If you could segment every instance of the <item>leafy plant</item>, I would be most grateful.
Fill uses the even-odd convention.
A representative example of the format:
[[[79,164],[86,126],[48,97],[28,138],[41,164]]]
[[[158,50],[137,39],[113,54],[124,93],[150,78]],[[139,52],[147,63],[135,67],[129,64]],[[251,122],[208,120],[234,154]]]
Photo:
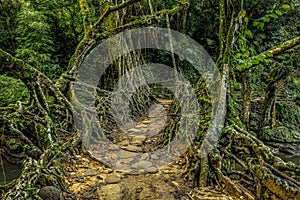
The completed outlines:
[[[16,79],[9,77],[5,75],[1,75],[0,78],[0,107],[4,107],[9,105],[11,104],[15,104],[18,100],[21,101],[26,101],[28,98],[28,92],[26,86],[20,81]]]

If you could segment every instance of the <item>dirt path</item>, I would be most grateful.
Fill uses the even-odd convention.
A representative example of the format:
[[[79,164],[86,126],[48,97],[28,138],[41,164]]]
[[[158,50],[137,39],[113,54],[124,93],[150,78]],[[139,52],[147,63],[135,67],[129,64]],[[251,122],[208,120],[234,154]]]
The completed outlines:
[[[234,199],[227,196],[220,190],[209,188],[203,188],[200,190],[192,189],[192,183],[183,178],[183,171],[179,164],[180,160],[178,155],[178,162],[164,167],[157,167],[158,161],[163,161],[165,158],[150,154],[142,153],[137,156],[136,152],[140,152],[144,151],[146,139],[152,136],[151,134],[156,133],[164,127],[167,119],[166,114],[172,101],[170,100],[158,99],[159,104],[151,108],[148,117],[141,120],[132,128],[128,132],[128,134],[123,134],[115,131],[115,144],[119,147],[127,151],[119,152],[114,154],[110,149],[105,152],[98,152],[96,144],[91,153],[93,158],[86,154],[81,154],[71,158],[65,165],[67,185],[69,193],[64,194],[69,199],[76,199],[80,200],[89,199],[114,200],[137,200],[141,199],[154,200],[197,199]],[[98,161],[105,157],[108,159],[113,158],[117,161],[115,167],[110,168]],[[179,153],[173,150],[174,155]],[[130,170],[117,170],[119,169],[132,169]]]

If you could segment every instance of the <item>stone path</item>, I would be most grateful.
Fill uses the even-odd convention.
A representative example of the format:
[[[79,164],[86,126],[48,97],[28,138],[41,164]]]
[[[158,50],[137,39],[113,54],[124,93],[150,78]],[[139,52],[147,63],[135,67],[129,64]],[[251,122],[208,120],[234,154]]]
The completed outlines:
[[[235,199],[225,194],[221,189],[213,188],[192,189],[192,183],[183,178],[181,174],[182,170],[176,164],[169,166],[154,173],[129,174],[129,173],[117,171],[106,167],[97,161],[83,154],[80,154],[70,160],[72,161],[65,165],[67,185],[68,192],[63,194],[67,200],[90,200],[94,199],[105,200],[182,200],[231,200]]]
[[[126,134],[117,130],[113,130],[114,145],[112,145],[107,148],[102,148],[99,143],[91,146],[88,154],[77,155],[65,163],[66,177],[69,192],[65,193],[66,199],[75,199],[82,200],[87,199],[114,200],[150,200],[201,199],[232,199],[219,191],[208,189],[210,191],[192,190],[192,183],[182,177],[183,171],[177,163],[166,165],[164,161],[168,161],[168,157],[180,159],[180,147],[173,149],[168,149],[168,154],[163,155],[144,152],[150,149],[145,143],[151,144],[149,138],[156,140],[155,136],[165,125],[168,119],[167,114],[172,100],[157,99],[160,104],[157,104],[151,108],[148,117],[141,120],[128,130]]]
[[[159,103],[152,106],[147,117],[139,121],[131,127],[124,131],[118,129],[112,130],[110,137],[114,139],[109,145],[101,139],[90,145],[89,153],[95,158],[105,164],[115,169],[130,172],[156,172],[159,168],[175,161],[187,148],[187,146],[182,146],[179,141],[174,145],[165,147],[160,149],[154,144],[158,142],[160,131],[164,129],[169,119],[168,114],[172,100],[162,99],[156,99]]]
[[[72,159],[72,163],[65,166],[67,173],[67,182],[69,193],[64,195],[69,199],[87,199],[116,200],[121,200],[126,199],[130,200],[147,199],[151,200],[158,199],[174,200],[177,199],[188,199],[187,192],[191,189],[181,176],[180,174],[181,170],[173,166],[162,169],[154,173],[140,173],[131,174],[114,170],[106,167],[97,161],[96,161],[91,158],[86,157],[86,155],[78,155],[76,159]]]

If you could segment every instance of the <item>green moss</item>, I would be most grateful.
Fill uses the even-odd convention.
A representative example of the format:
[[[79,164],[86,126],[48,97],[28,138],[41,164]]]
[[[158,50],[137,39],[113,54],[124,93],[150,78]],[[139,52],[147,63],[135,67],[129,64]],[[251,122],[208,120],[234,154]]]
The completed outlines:
[[[299,142],[300,140],[300,132],[286,127],[275,127],[277,128],[266,130],[268,129],[263,130],[259,138],[265,141],[280,142]]]
[[[280,125],[289,128],[293,130],[300,131],[299,127],[300,121],[300,106],[299,106],[296,104],[288,102],[284,102],[276,104],[276,117],[279,124]]]

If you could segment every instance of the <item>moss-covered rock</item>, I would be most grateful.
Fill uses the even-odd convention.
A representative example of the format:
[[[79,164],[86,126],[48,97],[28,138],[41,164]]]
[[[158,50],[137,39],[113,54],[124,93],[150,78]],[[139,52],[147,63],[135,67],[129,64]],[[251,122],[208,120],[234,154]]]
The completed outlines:
[[[46,186],[42,188],[41,188],[38,193],[39,196],[44,200],[62,200],[63,198],[61,192],[58,188],[51,186]]]
[[[286,127],[280,126],[282,127],[276,127],[272,129],[263,129],[263,130],[259,136],[260,139],[264,141],[273,142],[291,143],[295,143],[300,142],[300,132],[297,130],[290,129]]]

